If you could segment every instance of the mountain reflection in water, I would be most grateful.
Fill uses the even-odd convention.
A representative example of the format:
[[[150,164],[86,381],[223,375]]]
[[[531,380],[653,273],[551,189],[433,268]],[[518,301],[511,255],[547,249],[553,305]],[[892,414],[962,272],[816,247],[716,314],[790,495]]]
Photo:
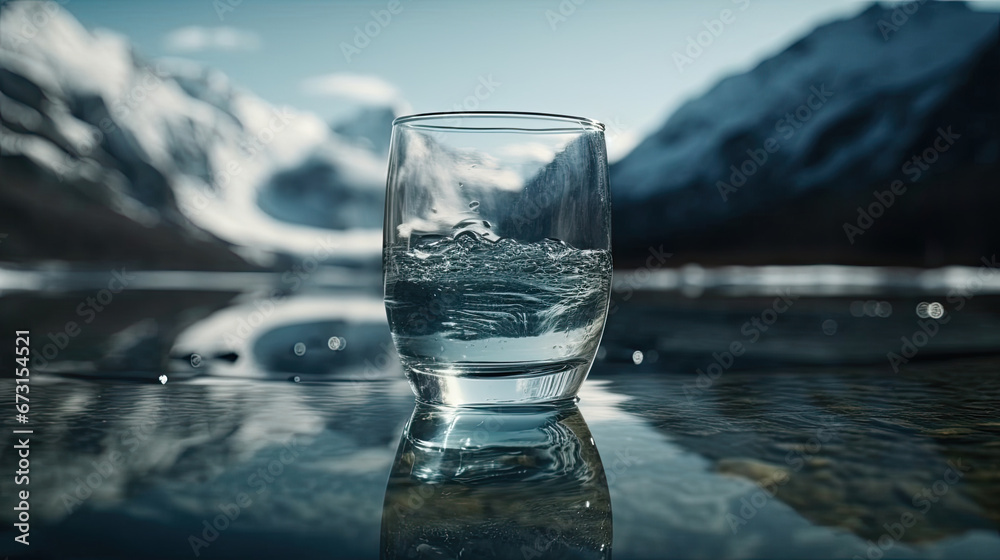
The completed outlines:
[[[958,310],[941,294],[908,290],[801,296],[752,342],[741,327],[770,306],[775,296],[761,288],[730,295],[708,287],[698,298],[679,290],[615,292],[618,309],[610,317],[601,353],[576,409],[537,416],[534,422],[506,422],[494,448],[469,438],[459,450],[433,445],[443,433],[473,433],[501,416],[444,417],[415,408],[394,354],[377,290],[310,288],[273,297],[266,277],[242,286],[219,280],[196,289],[163,285],[124,291],[86,324],[75,309],[96,288],[83,282],[66,289],[6,290],[0,300],[0,324],[6,333],[21,329],[30,316],[33,349],[40,353],[70,319],[82,328],[32,376],[31,552],[38,558],[179,558],[194,552],[205,558],[370,558],[400,550],[451,553],[453,546],[487,547],[489,530],[504,533],[497,546],[534,539],[526,550],[564,551],[567,557],[600,557],[609,543],[617,558],[866,557],[874,545],[888,557],[994,558],[1000,550],[1000,423],[996,420],[1000,398],[1000,313],[996,296],[984,289]],[[943,302],[950,320],[896,373],[885,356],[920,328],[914,310],[922,302]],[[417,518],[394,515],[410,489],[432,489]],[[545,529],[572,517],[580,530],[547,541]],[[856,314],[869,301],[889,303],[889,316]],[[4,496],[14,496],[13,477],[0,478]],[[734,341],[746,346],[741,356],[724,357]],[[0,554],[21,554],[7,538]],[[14,454],[3,453],[4,468],[14,467]],[[11,379],[0,381],[11,396]]]

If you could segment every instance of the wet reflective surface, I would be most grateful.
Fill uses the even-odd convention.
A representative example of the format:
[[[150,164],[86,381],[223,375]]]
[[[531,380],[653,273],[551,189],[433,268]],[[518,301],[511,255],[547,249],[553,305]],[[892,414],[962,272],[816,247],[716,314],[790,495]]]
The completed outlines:
[[[708,394],[688,403],[682,379],[622,371],[587,382],[578,409],[563,417],[509,418],[419,419],[408,387],[401,381],[315,384],[265,381],[166,383],[37,379],[31,473],[32,549],[41,558],[182,558],[196,552],[207,558],[459,557],[463,548],[485,558],[523,545],[548,557],[602,557],[601,547],[612,533],[615,558],[770,557],[864,557],[868,540],[877,541],[909,513],[916,522],[891,541],[887,556],[989,558],[996,554],[1000,485],[996,409],[1000,386],[978,361],[955,371],[938,365],[894,383],[842,371],[768,377],[729,374]],[[2,478],[3,496],[14,495],[13,478]],[[5,451],[2,467],[13,470],[13,455]],[[5,537],[3,554],[18,553]]]
[[[979,294],[960,310],[939,295],[873,296],[892,305],[889,316],[857,314],[871,297],[800,297],[756,336],[742,325],[756,317],[768,320],[776,296],[690,297],[638,292],[626,302],[618,292],[600,357],[576,407],[519,411],[446,411],[417,407],[395,359],[377,292],[304,291],[277,297],[261,290],[138,290],[117,295],[88,323],[75,309],[96,292],[6,293],[0,300],[0,328],[10,333],[29,324],[33,347],[50,367],[31,376],[30,556],[38,558],[566,558],[681,558],[996,558],[1000,549],[1000,365],[996,296]],[[896,372],[887,357],[921,329],[914,311],[921,301],[942,301],[948,318]],[[13,510],[5,504],[0,554],[22,558],[26,549],[13,542]],[[0,467],[8,474],[17,470],[12,446],[3,446]],[[0,481],[5,501],[21,488],[6,474]],[[5,402],[12,405],[13,380],[0,379]],[[69,320],[80,323],[79,334],[60,336]],[[0,349],[4,361],[13,362],[11,337]],[[726,357],[738,341],[744,353]]]
[[[553,558],[611,558],[612,524],[611,502],[603,465],[590,432],[577,406],[455,410],[419,405],[406,426],[389,478],[383,510],[380,558],[514,558],[519,556]]]

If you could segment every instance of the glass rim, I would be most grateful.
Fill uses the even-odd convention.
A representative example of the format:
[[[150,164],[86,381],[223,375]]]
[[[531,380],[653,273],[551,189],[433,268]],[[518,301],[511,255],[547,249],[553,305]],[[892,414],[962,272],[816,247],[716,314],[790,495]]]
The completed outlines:
[[[477,131],[504,130],[534,132],[556,132],[594,129],[605,132],[605,125],[597,120],[581,117],[559,114],[535,112],[507,111],[455,111],[453,112],[433,112],[404,115],[395,118],[392,123],[393,127],[404,125],[415,128],[445,130]],[[506,126],[479,126],[435,124],[435,121],[442,121],[463,118],[520,119],[540,122],[549,121],[555,123],[574,123],[578,127],[553,126],[549,127],[525,128]],[[427,124],[422,123],[429,120]]]

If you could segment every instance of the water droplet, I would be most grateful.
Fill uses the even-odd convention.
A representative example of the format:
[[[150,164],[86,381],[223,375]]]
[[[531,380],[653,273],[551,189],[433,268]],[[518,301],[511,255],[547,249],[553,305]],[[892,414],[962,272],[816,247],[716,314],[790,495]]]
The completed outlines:
[[[865,316],[874,317],[876,316],[876,310],[879,303],[874,300],[868,300],[863,303],[863,308]]]
[[[464,183],[460,182],[458,184],[459,188],[463,188],[464,187]]]
[[[436,207],[432,207],[431,210],[432,213],[436,214],[438,211],[438,209]]]
[[[864,317],[864,301],[856,300],[851,303],[849,308],[850,314],[854,317]]]
[[[199,354],[195,353],[191,355],[190,360],[191,365],[196,368],[200,367],[202,363],[202,358]]]
[[[883,318],[891,316],[892,312],[892,307],[890,303],[886,301],[879,301],[876,307],[876,315]]]
[[[835,334],[837,330],[838,326],[837,322],[832,319],[826,319],[822,324],[822,330],[826,335],[831,336]]]
[[[299,342],[294,345],[293,349],[294,353],[298,356],[303,356],[306,352],[306,346],[303,342]]]
[[[301,380],[300,376],[296,376],[298,375],[294,376],[290,379],[295,383],[299,383]]]
[[[164,384],[168,381],[168,377],[164,374],[161,374],[158,379],[162,383],[160,384]]]
[[[478,166],[475,164],[471,164],[470,168],[475,168]]]
[[[644,357],[642,352],[638,350],[637,350],[633,352],[632,356],[632,360],[634,364],[638,365],[642,363]]]
[[[921,318],[928,318],[929,316],[928,309],[930,304],[926,302],[922,302],[917,305],[916,310],[916,315]]]
[[[343,350],[346,346],[347,342],[345,338],[341,337],[334,336],[329,338],[328,342],[328,346],[331,350],[336,351]]]
[[[927,312],[930,318],[939,319],[944,315],[944,310],[943,305],[938,302],[930,303],[927,309]]]
[[[480,204],[479,202],[474,200],[469,203],[469,208],[473,211],[478,211]]]

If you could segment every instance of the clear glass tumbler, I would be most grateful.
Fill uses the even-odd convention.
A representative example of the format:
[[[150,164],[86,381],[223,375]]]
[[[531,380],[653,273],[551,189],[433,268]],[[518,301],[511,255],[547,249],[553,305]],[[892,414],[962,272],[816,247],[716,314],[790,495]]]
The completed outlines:
[[[607,314],[612,276],[610,204],[603,124],[587,119],[547,114],[466,112],[404,116],[394,120],[389,161],[384,228],[383,268],[386,310],[394,342],[413,391],[423,402],[452,405],[526,404],[574,398],[595,357]]]

